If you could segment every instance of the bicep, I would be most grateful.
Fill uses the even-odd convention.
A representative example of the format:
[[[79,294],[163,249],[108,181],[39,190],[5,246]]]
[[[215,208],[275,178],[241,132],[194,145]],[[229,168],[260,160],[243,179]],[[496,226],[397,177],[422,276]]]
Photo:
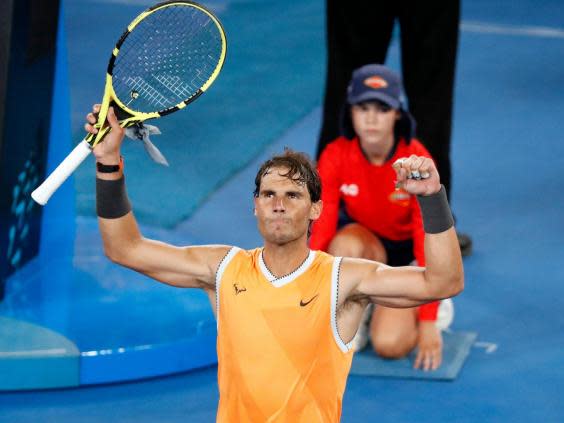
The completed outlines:
[[[128,252],[114,261],[166,284],[181,287],[192,287],[208,289],[215,289],[215,274],[220,262],[232,247],[220,245],[180,247],[149,239],[142,238],[130,248]]]
[[[425,278],[425,268],[413,266],[392,267],[379,263],[366,260],[348,259],[343,265],[343,275],[349,278],[350,295],[365,297],[374,303],[390,307],[405,308],[417,306],[428,302],[432,299]]]

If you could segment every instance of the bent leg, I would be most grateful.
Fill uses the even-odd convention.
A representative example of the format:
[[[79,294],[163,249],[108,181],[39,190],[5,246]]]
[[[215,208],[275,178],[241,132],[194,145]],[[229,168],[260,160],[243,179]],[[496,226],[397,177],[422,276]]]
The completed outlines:
[[[387,259],[385,248],[379,238],[363,226],[357,223],[350,223],[339,230],[329,245],[328,252],[335,256],[359,258],[365,258],[385,263]],[[368,342],[368,325],[370,317],[371,307],[367,308],[368,304],[368,300],[364,302],[350,303],[348,312],[341,315],[340,320],[342,324],[340,331],[344,341],[351,340],[352,348],[356,351],[363,349]]]
[[[331,255],[336,256],[359,258],[364,258],[385,263],[387,259],[386,251],[380,239],[369,230],[363,226],[357,223],[350,223],[339,230],[329,245],[328,251]]]
[[[408,308],[402,309],[385,307],[380,305],[375,308],[370,325],[370,336],[374,350],[380,356],[385,358],[396,359],[404,357],[410,353],[417,344],[418,336],[417,308]]]

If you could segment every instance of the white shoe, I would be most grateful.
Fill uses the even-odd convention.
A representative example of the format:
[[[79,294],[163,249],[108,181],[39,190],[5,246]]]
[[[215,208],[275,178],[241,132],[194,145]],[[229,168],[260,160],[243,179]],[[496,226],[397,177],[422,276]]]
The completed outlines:
[[[438,310],[437,319],[435,323],[437,328],[438,328],[442,331],[446,331],[452,323],[454,319],[454,304],[451,298],[441,300]]]
[[[360,351],[366,347],[368,343],[369,339],[369,331],[370,321],[372,316],[373,304],[369,304],[364,310],[358,330],[351,342],[351,349],[356,352]]]

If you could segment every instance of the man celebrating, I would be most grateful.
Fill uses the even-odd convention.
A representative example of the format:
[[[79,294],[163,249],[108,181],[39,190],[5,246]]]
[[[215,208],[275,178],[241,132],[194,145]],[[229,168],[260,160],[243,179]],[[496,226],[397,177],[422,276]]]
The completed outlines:
[[[206,291],[216,312],[218,327],[218,377],[220,397],[217,422],[339,422],[346,380],[353,354],[349,344],[356,332],[367,302],[400,308],[411,307],[456,295],[463,289],[463,273],[461,255],[445,193],[432,160],[412,155],[396,164],[397,181],[409,194],[418,195],[425,229],[426,267],[391,267],[369,260],[335,257],[322,252],[309,250],[307,240],[311,222],[319,217],[322,209],[320,180],[314,166],[303,154],[288,151],[265,162],[259,170],[255,180],[254,204],[258,228],[264,240],[264,247],[248,251],[223,245],[178,247],[143,238],[139,230],[126,194],[120,148],[124,132],[111,108],[107,121],[112,130],[105,140],[94,148],[97,164],[96,192],[97,212],[106,255],[113,261],[147,275],[158,281],[180,287],[202,288]],[[96,134],[94,114],[88,114],[85,129]]]

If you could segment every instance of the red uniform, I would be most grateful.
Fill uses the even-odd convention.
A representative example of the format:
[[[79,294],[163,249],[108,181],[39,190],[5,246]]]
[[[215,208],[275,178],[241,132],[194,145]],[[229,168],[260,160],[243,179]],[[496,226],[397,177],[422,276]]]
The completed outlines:
[[[392,165],[398,158],[414,155],[430,157],[429,153],[421,143],[414,139],[408,144],[400,139],[393,156],[382,165],[371,164],[363,154],[357,138],[350,140],[340,137],[327,146],[319,159],[318,168],[322,183],[323,212],[320,218],[313,225],[309,248],[327,251],[330,242],[336,233],[340,206],[342,202],[349,217],[354,221],[362,225],[380,237],[393,241],[413,240],[414,256],[420,266],[425,266],[424,247],[424,233],[420,209],[415,197],[404,191],[395,189],[396,174]],[[438,301],[420,307],[419,320],[436,320]]]

